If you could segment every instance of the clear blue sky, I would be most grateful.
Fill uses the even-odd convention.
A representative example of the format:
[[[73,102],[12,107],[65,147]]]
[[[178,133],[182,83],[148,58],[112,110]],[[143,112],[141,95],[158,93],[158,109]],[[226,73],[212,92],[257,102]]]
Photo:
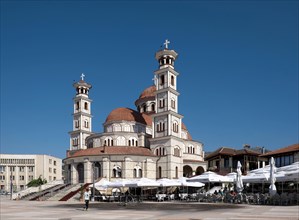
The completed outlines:
[[[298,143],[298,1],[160,1],[7,1],[1,0],[1,153],[15,153],[48,154],[64,158],[69,146],[69,132],[72,128],[73,98],[76,92],[72,86],[74,80],[78,81],[82,72],[86,75],[85,80],[93,85],[90,95],[92,100],[93,131],[102,133],[102,125],[109,113],[117,107],[129,107],[135,109],[134,102],[145,88],[152,85],[153,72],[158,68],[154,55],[167,37],[171,42],[170,47],[179,53],[175,68],[180,74],[178,79],[179,101],[179,111],[184,117],[183,121],[194,139],[203,142],[205,151],[212,151],[222,146],[226,146],[239,149],[245,144],[275,149]]]

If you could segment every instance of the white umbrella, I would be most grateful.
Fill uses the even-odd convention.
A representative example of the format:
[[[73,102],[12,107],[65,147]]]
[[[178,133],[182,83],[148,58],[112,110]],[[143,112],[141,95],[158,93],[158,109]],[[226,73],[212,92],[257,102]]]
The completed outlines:
[[[205,186],[205,184],[200,182],[189,182],[185,181],[188,179],[186,177],[182,177],[178,180],[181,184],[181,186],[194,187],[201,187]]]
[[[136,179],[126,182],[125,185],[127,187],[155,187],[160,186],[160,184],[154,180],[146,178],[139,178],[141,179]]]
[[[242,192],[243,188],[242,173],[241,169],[242,165],[241,165],[240,161],[238,161],[237,165],[237,169],[236,184],[236,188],[239,193]]]
[[[158,182],[160,186],[163,187],[177,186],[181,186],[181,183],[179,181],[171,179],[163,178],[158,180],[157,179],[157,184]]]
[[[276,179],[274,175],[275,171],[276,171],[275,162],[273,157],[271,157],[270,162],[270,180],[271,186],[270,184],[269,191],[270,195],[272,195],[272,196],[276,194],[276,188],[275,183]]]
[[[187,181],[192,182],[200,182],[204,183],[217,182],[232,182],[234,181],[230,178],[226,176],[219,175],[213,172],[209,171],[206,172],[200,175],[192,177],[188,179],[187,180]]]

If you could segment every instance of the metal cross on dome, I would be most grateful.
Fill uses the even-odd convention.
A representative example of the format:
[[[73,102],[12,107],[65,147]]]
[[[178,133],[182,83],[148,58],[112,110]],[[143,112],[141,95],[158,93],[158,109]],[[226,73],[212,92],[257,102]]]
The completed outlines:
[[[168,44],[171,42],[167,39],[166,39],[164,44],[166,49],[168,49]]]
[[[84,78],[85,76],[83,72],[80,77],[81,77],[82,81],[84,81]]]

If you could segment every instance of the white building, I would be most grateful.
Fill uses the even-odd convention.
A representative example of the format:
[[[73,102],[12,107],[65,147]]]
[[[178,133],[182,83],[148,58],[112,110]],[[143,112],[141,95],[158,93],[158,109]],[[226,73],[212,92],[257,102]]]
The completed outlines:
[[[174,68],[174,63],[178,54],[173,50],[168,49],[168,41],[165,41],[165,48],[157,52],[155,57],[160,67],[154,73],[155,80],[154,85],[147,88],[141,93],[135,103],[137,111],[127,108],[119,108],[112,110],[105,120],[104,125],[103,133],[96,133],[92,132],[91,98],[89,100],[89,92],[91,85],[84,81],[84,74],[80,81],[74,84],[77,93],[74,99],[73,129],[70,133],[70,148],[67,152],[67,158],[64,159],[65,166],[66,180],[72,183],[87,183],[92,182],[94,169],[94,178],[105,177],[111,180],[118,178],[136,178],[145,177],[154,179],[161,178],[178,178],[184,176],[190,176],[203,173],[207,168],[206,164],[203,160],[204,155],[202,143],[192,139],[190,134],[186,127],[182,122],[183,116],[178,111],[179,103],[178,98],[180,94],[177,90],[178,78],[179,74]]]
[[[47,155],[8,154],[0,154],[0,190],[10,191],[11,177],[14,191],[19,191],[27,188],[27,184],[32,180],[40,177],[47,180],[48,183],[54,180],[62,180],[62,159]]]

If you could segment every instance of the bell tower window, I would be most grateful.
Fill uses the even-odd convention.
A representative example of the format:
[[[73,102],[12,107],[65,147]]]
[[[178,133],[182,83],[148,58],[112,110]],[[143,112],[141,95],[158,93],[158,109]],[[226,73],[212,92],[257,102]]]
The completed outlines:
[[[84,104],[84,109],[87,110],[88,110],[88,103],[86,101]]]
[[[174,86],[174,77],[175,76],[171,75],[171,85]]]
[[[160,85],[164,85],[165,81],[165,77],[166,76],[162,75],[160,77]]]
[[[76,110],[79,110],[80,104],[77,100],[76,105]]]

